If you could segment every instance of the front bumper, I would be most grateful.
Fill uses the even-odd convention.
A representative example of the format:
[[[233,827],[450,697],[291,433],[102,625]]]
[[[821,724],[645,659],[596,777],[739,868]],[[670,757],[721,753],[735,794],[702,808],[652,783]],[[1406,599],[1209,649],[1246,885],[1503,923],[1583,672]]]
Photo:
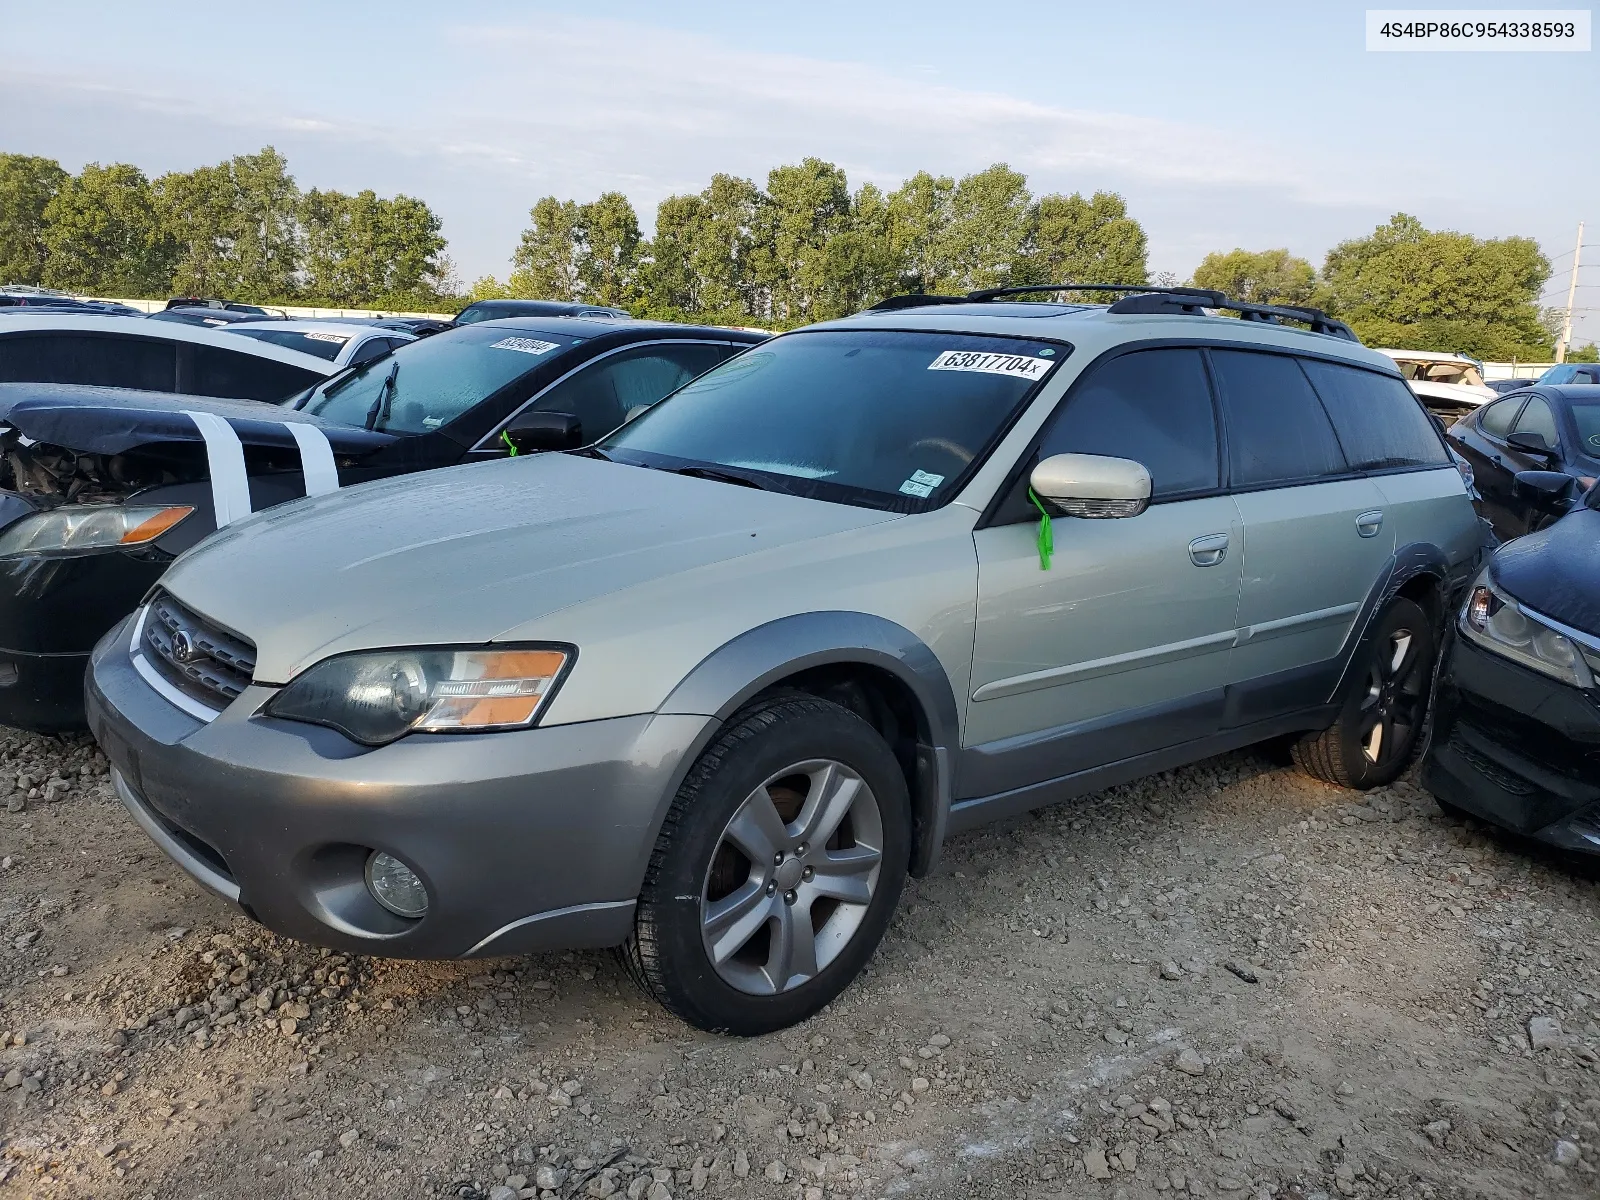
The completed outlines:
[[[634,903],[662,817],[693,755],[712,730],[711,717],[647,715],[483,735],[413,735],[379,749],[361,748],[330,729],[257,715],[275,689],[253,685],[211,723],[203,723],[167,702],[134,670],[129,657],[130,622],[125,621],[95,648],[87,683],[88,722],[116,771],[119,794],[147,833],[198,881],[281,934],[343,950],[412,958],[451,958],[618,944],[631,930]],[[421,920],[400,919],[378,905],[366,889],[362,870],[372,849],[398,856],[425,881],[432,904]]]
[[[1422,785],[1443,801],[1523,835],[1566,849],[1600,853],[1600,698],[1513,663],[1454,634],[1441,672],[1432,743],[1422,765]]]

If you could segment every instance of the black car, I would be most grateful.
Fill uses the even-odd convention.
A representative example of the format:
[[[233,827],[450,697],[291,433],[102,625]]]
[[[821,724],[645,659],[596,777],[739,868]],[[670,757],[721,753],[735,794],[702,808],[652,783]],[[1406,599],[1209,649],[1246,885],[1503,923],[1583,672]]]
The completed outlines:
[[[1480,510],[1502,541],[1533,531],[1548,520],[1548,514],[1537,506],[1537,495],[1515,485],[1518,472],[1553,470],[1577,479],[1580,490],[1591,486],[1600,474],[1600,385],[1537,385],[1515,392],[1487,404],[1455,422],[1446,432],[1450,445],[1469,464],[1482,499]]]
[[[1591,487],[1583,501],[1554,525],[1499,548],[1470,590],[1441,672],[1433,740],[1422,765],[1422,784],[1445,805],[1560,847],[1600,854],[1600,488]]]
[[[1527,378],[1515,378],[1509,379],[1486,380],[1484,385],[1501,395],[1533,386],[1535,380]]]
[[[479,301],[469,304],[458,313],[454,321],[456,327],[492,320],[531,316],[571,316],[614,320],[629,319],[629,314],[623,310],[604,306],[568,302],[533,300],[496,299]]]
[[[263,310],[250,310],[246,311],[205,306],[179,306],[169,308],[149,314],[147,319],[157,321],[171,321],[207,327],[218,328],[234,323],[281,319],[275,314],[267,313]]]
[[[176,555],[219,527],[260,509],[302,496],[393,475],[547,449],[572,448],[597,439],[682,384],[763,338],[736,330],[639,322],[552,318],[484,323],[422,339],[314,385],[281,406],[107,388],[21,383],[0,386],[0,723],[50,732],[82,725],[82,673],[94,642],[133,608]]]

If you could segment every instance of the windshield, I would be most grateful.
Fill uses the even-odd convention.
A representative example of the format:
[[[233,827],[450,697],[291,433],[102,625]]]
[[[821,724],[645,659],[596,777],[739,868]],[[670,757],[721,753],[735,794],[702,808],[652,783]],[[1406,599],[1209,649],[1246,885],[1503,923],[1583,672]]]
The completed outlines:
[[[556,334],[514,333],[502,328],[478,330],[463,329],[406,344],[398,350],[328,382],[295,405],[305,411],[338,423],[399,433],[425,433],[440,428],[582,339]]]
[[[600,443],[601,452],[619,461],[674,470],[720,467],[747,474],[759,486],[858,505],[916,511],[943,504],[1004,431],[1025,400],[1071,348],[1041,341],[956,334],[840,330],[793,333],[762,345],[708,372]]]
[[[1408,380],[1418,382],[1460,385],[1479,387],[1484,386],[1483,378],[1475,365],[1469,363],[1405,360],[1397,360],[1402,376]]]
[[[233,327],[229,332],[267,342],[289,349],[310,354],[329,361],[335,360],[351,338],[347,334],[328,332],[302,332],[283,330]]]
[[[1577,428],[1580,448],[1583,455],[1592,460],[1600,460],[1600,401],[1592,402],[1574,402],[1571,407],[1573,418]]]

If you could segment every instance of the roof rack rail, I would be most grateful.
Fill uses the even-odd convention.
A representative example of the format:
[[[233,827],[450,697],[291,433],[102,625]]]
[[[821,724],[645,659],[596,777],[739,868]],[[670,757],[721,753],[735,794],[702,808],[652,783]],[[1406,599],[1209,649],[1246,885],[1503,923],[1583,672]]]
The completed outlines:
[[[1271,324],[1293,321],[1307,325],[1312,332],[1360,342],[1351,327],[1316,308],[1294,305],[1267,305],[1235,300],[1220,291],[1195,287],[1092,283],[1052,283],[976,290],[965,295],[910,294],[887,297],[865,311],[880,312],[932,305],[987,302],[1006,297],[1042,293],[1075,292],[1117,292],[1128,293],[1110,304],[1108,311],[1114,314],[1204,315],[1208,308],[1238,313],[1241,319]]]

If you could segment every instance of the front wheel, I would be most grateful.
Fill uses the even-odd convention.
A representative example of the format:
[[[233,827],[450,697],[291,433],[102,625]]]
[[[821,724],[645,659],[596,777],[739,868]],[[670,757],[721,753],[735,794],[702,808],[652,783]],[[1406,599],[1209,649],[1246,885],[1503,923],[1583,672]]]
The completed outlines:
[[[1352,662],[1347,690],[1337,720],[1326,730],[1304,736],[1292,749],[1294,761],[1308,775],[1342,787],[1364,790],[1387,785],[1405,771],[1415,756],[1429,711],[1438,645],[1435,627],[1421,607],[1406,598],[1395,598],[1379,614],[1370,637]]]
[[[910,814],[906,780],[890,748],[873,728],[849,710],[817,698],[793,694],[762,703],[736,716],[696,763],[681,787],[661,830],[639,898],[634,935],[621,950],[624,963],[644,990],[681,1018],[702,1029],[750,1035],[772,1032],[803,1020],[825,1006],[850,983],[873,953],[897,904],[909,860]]]

